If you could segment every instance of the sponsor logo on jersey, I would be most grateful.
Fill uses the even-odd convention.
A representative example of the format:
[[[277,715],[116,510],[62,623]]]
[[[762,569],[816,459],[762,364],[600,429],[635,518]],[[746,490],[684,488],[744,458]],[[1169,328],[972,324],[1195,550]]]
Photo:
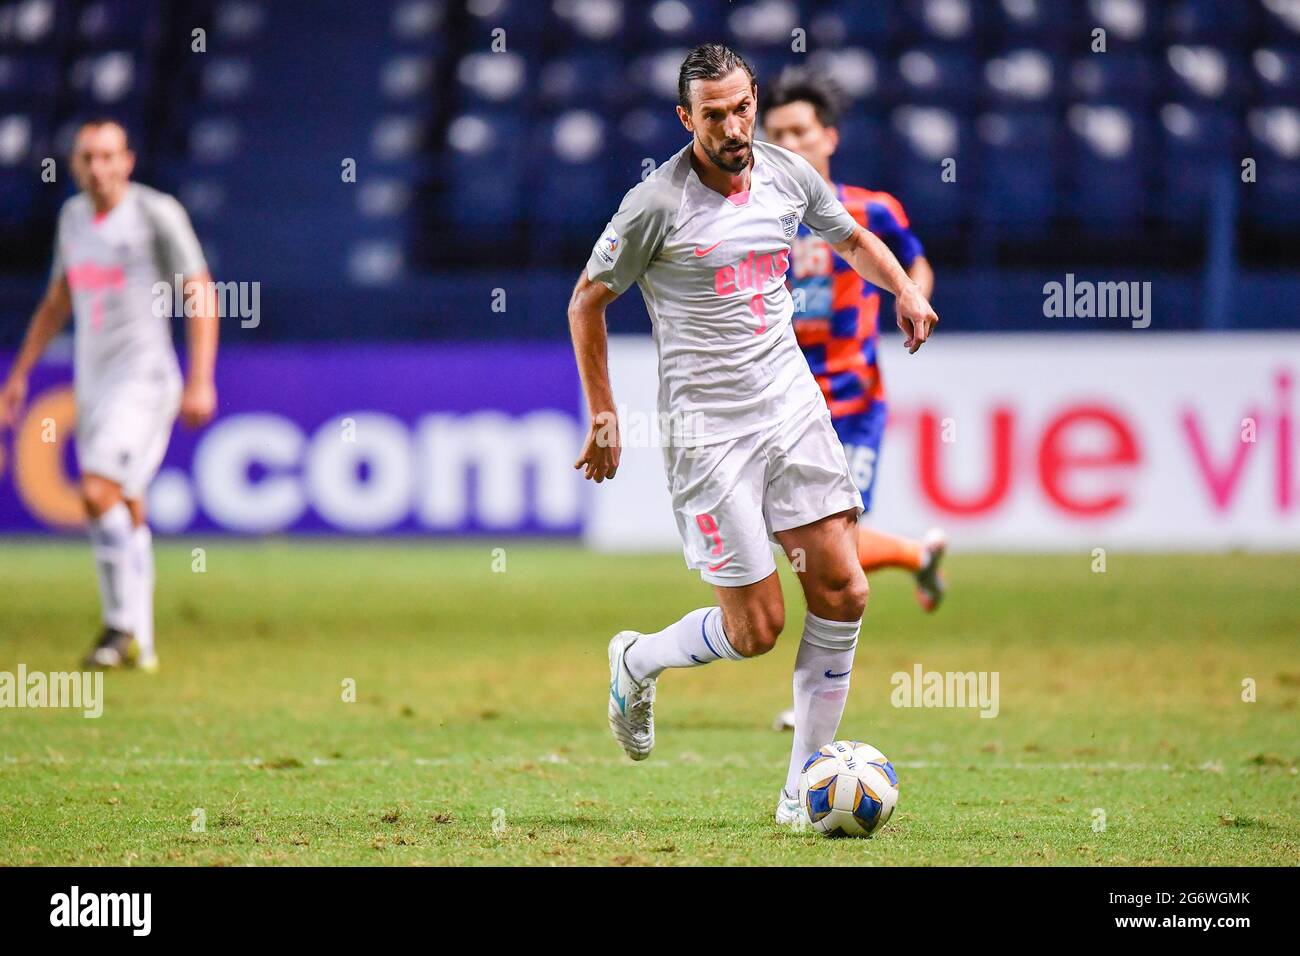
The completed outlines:
[[[789,266],[789,254],[787,249],[782,249],[778,252],[760,255],[755,251],[751,251],[748,255],[733,266],[724,266],[715,272],[715,292],[719,295],[726,295],[745,290],[763,291],[773,277],[784,275]]]
[[[67,269],[66,276],[71,292],[93,292],[124,288],[126,279],[124,270],[116,266],[102,266],[92,261],[86,261],[72,265]]]
[[[790,212],[781,216],[780,219],[784,239],[788,241],[793,238],[798,226],[799,218],[797,212]]]

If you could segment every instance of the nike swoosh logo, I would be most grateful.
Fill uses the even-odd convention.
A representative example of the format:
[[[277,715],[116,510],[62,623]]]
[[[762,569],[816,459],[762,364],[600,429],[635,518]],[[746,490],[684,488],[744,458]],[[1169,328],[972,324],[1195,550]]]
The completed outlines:
[[[706,664],[707,662],[702,660],[693,654],[689,654],[690,658],[694,661],[699,664]]]
[[[707,567],[710,572],[716,572],[728,564],[732,560],[734,556],[728,558],[716,565],[711,565]]]
[[[610,691],[611,696],[617,704],[621,713],[626,714],[626,699],[625,695],[618,695],[617,688],[618,679],[617,674],[622,667],[623,655],[623,651],[620,650],[614,669],[615,675],[611,678]]]
[[[695,256],[700,257],[704,256],[719,246],[723,240],[719,240],[718,242],[706,248],[695,247],[694,252]]]
[[[847,671],[838,674],[834,673],[829,669],[827,669],[824,674],[825,678],[832,679],[848,676],[852,671]]]

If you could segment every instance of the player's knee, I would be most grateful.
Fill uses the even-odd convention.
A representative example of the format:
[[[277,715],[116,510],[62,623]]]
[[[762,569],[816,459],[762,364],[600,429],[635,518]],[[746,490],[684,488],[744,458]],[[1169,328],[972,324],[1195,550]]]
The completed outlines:
[[[81,483],[81,491],[83,500],[90,517],[97,518],[114,506],[121,498],[121,491],[114,483],[96,476],[85,476]]]
[[[869,587],[865,574],[859,569],[853,568],[842,574],[833,576],[822,583],[822,602],[835,620],[856,620],[864,615],[869,600]]]
[[[774,626],[769,621],[759,621],[751,624],[748,628],[744,629],[741,645],[736,647],[737,652],[747,658],[760,656],[769,652],[775,647],[781,628]]]
[[[727,637],[737,653],[744,657],[755,657],[766,653],[773,649],[784,626],[784,607],[760,606],[743,615],[738,615],[738,620],[725,622]]]
[[[144,525],[147,520],[147,515],[144,500],[141,498],[124,499],[132,520],[133,525],[137,527]]]

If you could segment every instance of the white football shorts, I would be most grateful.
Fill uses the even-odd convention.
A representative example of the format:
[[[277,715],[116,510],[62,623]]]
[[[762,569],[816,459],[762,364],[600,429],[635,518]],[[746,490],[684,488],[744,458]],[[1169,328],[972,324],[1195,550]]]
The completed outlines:
[[[82,474],[96,474],[118,483],[127,499],[141,498],[157,473],[166,451],[180,404],[180,386],[173,383],[140,381],[108,387],[88,401],[78,398],[76,441],[78,464]]]
[[[766,429],[723,442],[698,447],[665,447],[665,468],[687,565],[700,571],[703,579],[711,584],[736,587],[756,583],[777,570],[772,545],[777,533],[813,523],[822,518],[847,511],[862,512],[863,504],[826,406],[821,399]]]

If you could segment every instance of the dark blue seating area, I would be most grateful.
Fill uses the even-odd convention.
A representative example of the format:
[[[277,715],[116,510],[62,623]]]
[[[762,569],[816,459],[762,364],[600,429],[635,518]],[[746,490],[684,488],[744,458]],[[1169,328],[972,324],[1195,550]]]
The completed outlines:
[[[727,41],[751,59],[761,84],[789,63],[809,64],[834,76],[850,100],[834,170],[841,180],[894,192],[944,269],[1124,264],[1195,271],[1204,260],[1208,222],[1229,222],[1244,260],[1297,262],[1300,239],[1300,6],[1288,0],[455,0],[315,0],[293,4],[268,0],[0,0],[0,278],[29,281],[44,274],[56,208],[72,187],[64,161],[75,119],[100,112],[124,119],[136,139],[142,179],[178,194],[190,210],[218,276],[273,285],[279,298],[332,302],[328,289],[390,289],[450,272],[507,275],[523,270],[574,272],[626,189],[687,141],[674,112],[677,68],[690,45],[709,38]],[[294,333],[328,335],[385,319],[317,315]],[[58,182],[41,182],[40,163],[58,158]],[[1241,163],[1253,159],[1258,181],[1241,183]],[[190,50],[194,29],[205,30],[206,52]],[[5,298],[6,318],[31,307]],[[345,160],[356,161],[356,183],[341,176]],[[1092,51],[1096,29],[1105,30],[1105,53]],[[948,160],[956,181],[940,177]]]
[[[790,63],[810,63],[830,71],[852,97],[835,171],[844,179],[896,192],[924,233],[946,236],[952,257],[965,258],[989,236],[1032,244],[1077,235],[1083,240],[1120,237],[1126,249],[1140,248],[1145,235],[1204,224],[1217,194],[1208,185],[1249,154],[1270,171],[1241,196],[1240,213],[1247,225],[1292,237],[1300,233],[1300,196],[1293,188],[1300,161],[1300,21],[1295,6],[1270,0],[921,0],[824,2],[773,0],[731,4],[656,2],[528,3],[474,3],[448,24],[461,55],[452,67],[444,151],[448,160],[441,192],[472,240],[480,229],[498,249],[514,207],[518,256],[542,266],[562,243],[528,241],[537,235],[587,241],[649,159],[659,161],[685,141],[672,115],[676,67],[688,45],[704,36],[725,39],[747,55],[762,81]],[[525,40],[496,55],[482,52],[497,24]],[[530,175],[518,177],[516,156],[506,156],[485,142],[525,144]],[[456,262],[491,253],[472,242],[447,253]],[[807,55],[790,52],[792,29],[805,32]],[[940,181],[940,163],[956,161],[957,183]],[[1093,52],[1094,29],[1105,30],[1105,52]]]

